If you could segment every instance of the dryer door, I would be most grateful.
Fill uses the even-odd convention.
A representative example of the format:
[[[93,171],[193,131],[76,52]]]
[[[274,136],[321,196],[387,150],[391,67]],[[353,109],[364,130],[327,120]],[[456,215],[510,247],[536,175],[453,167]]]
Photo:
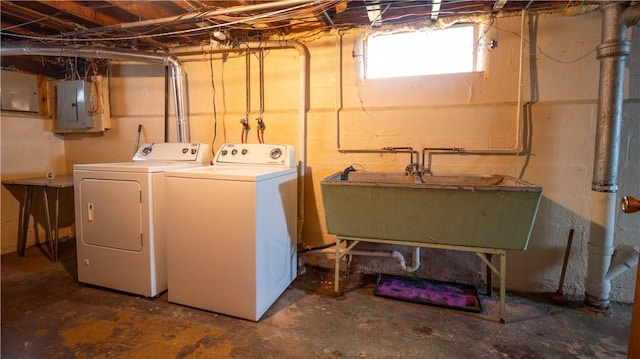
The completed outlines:
[[[81,227],[81,238],[85,244],[137,252],[142,251],[142,218],[141,187],[138,182],[130,180],[92,179],[82,179],[80,183]]]

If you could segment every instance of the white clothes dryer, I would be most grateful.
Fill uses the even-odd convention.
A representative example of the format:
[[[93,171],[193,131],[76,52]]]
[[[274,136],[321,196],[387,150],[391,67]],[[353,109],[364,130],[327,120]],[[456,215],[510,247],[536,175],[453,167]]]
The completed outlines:
[[[166,171],[166,222],[168,269],[168,301],[175,303],[254,321],[259,320],[297,276],[297,171],[295,150],[292,146],[268,144],[226,144],[221,147],[212,166],[190,169]]]
[[[78,276],[80,282],[153,298],[167,289],[166,264],[166,246],[164,226],[165,196],[164,170],[210,165],[212,156],[209,145],[196,143],[158,143],[141,145],[131,162],[87,164],[74,164],[74,191]]]

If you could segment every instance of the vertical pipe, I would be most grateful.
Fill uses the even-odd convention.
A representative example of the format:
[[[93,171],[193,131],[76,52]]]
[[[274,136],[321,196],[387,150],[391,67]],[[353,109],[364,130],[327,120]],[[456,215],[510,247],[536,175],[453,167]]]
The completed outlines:
[[[518,86],[517,97],[516,122],[516,129],[515,133],[516,135],[514,147],[515,153],[518,154],[522,153],[523,147],[522,130],[523,124],[522,107],[523,87],[524,49],[525,43],[524,34],[527,9],[526,8],[521,11],[520,43],[519,52]]]
[[[336,100],[335,108],[336,128],[336,145],[337,149],[341,149],[340,118],[340,112],[343,107],[342,80],[342,34],[339,30],[336,35]]]
[[[603,19],[602,42],[597,48],[600,65],[600,78],[598,104],[594,169],[592,190],[600,192],[617,192],[617,174],[619,154],[624,76],[624,65],[626,56],[630,54],[630,42],[625,40],[626,34],[626,26],[619,25],[619,18],[625,5],[621,3],[614,3],[603,6]]]
[[[300,242],[302,237],[302,230],[304,222],[305,210],[305,181],[307,154],[307,148],[306,144],[307,136],[307,120],[308,98],[308,91],[309,61],[310,56],[308,48],[302,44],[296,42],[292,42],[293,46],[300,52],[299,60],[300,64],[299,79],[299,91],[300,95],[299,104],[299,154],[299,178],[298,191],[299,195],[298,208],[298,226],[297,230],[298,234],[298,242]]]
[[[170,139],[169,136],[169,130],[168,132],[169,126],[169,68],[165,65],[165,77],[164,100],[164,141],[168,143]],[[137,145],[136,150],[137,152]],[[140,131],[140,126],[139,129]]]
[[[173,90],[175,102],[176,119],[177,127],[177,137],[178,141],[183,143],[190,142],[190,138],[188,126],[185,117],[185,110],[184,85],[185,79],[183,75],[182,67],[180,61],[176,58],[170,57],[166,57],[165,62],[169,63],[171,67],[173,78]]]
[[[586,285],[586,301],[590,305],[604,308],[608,307],[611,283],[606,277],[614,250],[613,241],[615,218],[618,162],[619,158],[625,59],[630,53],[630,42],[625,40],[626,34],[626,27],[620,20],[622,12],[628,5],[624,3],[612,2],[601,6],[603,16],[602,25],[602,42],[597,48],[600,65],[600,75],[597,120],[594,164],[591,199],[591,220],[589,240],[589,252]]]
[[[245,118],[248,124],[251,109],[250,111],[251,101],[251,93],[250,84],[251,86],[250,69],[251,66],[250,61],[251,56],[251,52],[248,48],[245,55],[245,77],[246,105],[246,109],[245,107],[246,113]]]

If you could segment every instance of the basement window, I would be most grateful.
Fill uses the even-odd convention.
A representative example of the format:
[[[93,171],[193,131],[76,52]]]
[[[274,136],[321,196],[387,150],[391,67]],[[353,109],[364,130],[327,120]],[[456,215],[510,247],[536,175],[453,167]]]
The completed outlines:
[[[416,76],[442,74],[473,72],[475,67],[475,29],[474,25],[468,25],[439,30],[373,35],[367,38],[365,45],[364,77],[370,79]]]

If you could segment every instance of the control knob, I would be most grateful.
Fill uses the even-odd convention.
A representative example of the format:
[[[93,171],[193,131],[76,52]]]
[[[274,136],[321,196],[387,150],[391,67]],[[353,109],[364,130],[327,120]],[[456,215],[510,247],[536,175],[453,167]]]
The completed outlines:
[[[278,159],[282,154],[282,150],[279,148],[275,148],[270,151],[270,158],[276,160],[274,159]]]

